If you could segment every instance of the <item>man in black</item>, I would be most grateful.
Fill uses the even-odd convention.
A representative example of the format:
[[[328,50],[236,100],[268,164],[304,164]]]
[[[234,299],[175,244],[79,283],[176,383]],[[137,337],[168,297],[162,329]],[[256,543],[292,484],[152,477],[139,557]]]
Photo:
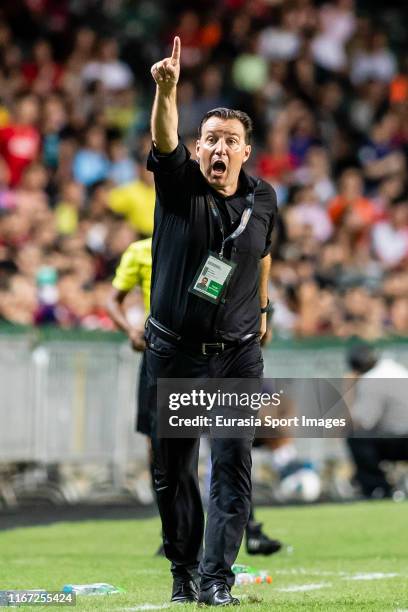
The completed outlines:
[[[346,440],[356,467],[354,479],[359,485],[364,496],[370,498],[392,497],[395,491],[386,476],[382,462],[408,461],[408,429],[407,390],[408,370],[394,359],[380,356],[374,347],[367,343],[360,341],[348,348],[347,361],[351,371],[348,375],[357,381],[354,387],[354,397],[351,403],[351,414],[354,428],[353,435]]]
[[[156,196],[151,297],[151,311],[146,334],[147,347],[146,358],[148,378],[153,389],[158,378],[261,378],[263,370],[260,339],[266,331],[267,289],[270,265],[271,235],[276,214],[276,197],[270,185],[246,175],[241,168],[250,155],[251,119],[244,113],[227,109],[213,109],[201,121],[197,150],[199,163],[192,161],[186,147],[178,141],[176,91],[180,68],[180,39],[176,36],[171,57],[156,63],[151,70],[157,87],[152,113],[152,131],[153,147],[147,166],[155,175]],[[212,474],[203,559],[201,554],[204,520],[197,475],[199,439],[166,439],[155,437],[153,441],[155,487],[163,528],[165,554],[170,561],[174,580],[172,601],[182,602],[195,601],[210,605],[224,605],[240,603],[229,593],[235,577],[230,569],[237,556],[250,511],[252,438],[211,439]],[[212,294],[203,296],[195,284],[203,277],[208,278]]]

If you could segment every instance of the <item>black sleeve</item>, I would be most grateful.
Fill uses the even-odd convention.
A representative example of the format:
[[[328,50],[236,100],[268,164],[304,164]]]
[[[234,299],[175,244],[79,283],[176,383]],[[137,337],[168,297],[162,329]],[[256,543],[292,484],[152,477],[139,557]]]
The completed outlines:
[[[278,212],[277,204],[277,200],[275,190],[269,184],[262,180],[262,187],[266,190],[267,194],[268,210],[270,213],[269,218],[270,218],[267,235],[266,237],[265,248],[262,255],[262,258],[269,254],[272,249],[272,233],[274,228],[276,224]]]
[[[193,173],[191,167],[194,163],[190,158],[190,153],[183,143],[180,141],[175,150],[168,154],[161,154],[153,145],[147,161],[147,169],[154,173],[156,192],[161,206],[176,211],[184,210],[190,204],[191,178]]]

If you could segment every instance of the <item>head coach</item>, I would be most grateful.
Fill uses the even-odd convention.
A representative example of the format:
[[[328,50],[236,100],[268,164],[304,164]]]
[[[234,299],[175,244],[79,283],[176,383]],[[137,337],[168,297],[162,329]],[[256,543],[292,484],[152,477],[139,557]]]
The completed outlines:
[[[152,253],[151,315],[148,320],[146,334],[146,360],[149,383],[153,389],[158,378],[260,378],[264,369],[259,341],[266,331],[267,289],[270,264],[271,235],[276,215],[276,197],[271,185],[247,175],[241,168],[250,155],[251,119],[244,112],[223,108],[210,110],[201,121],[196,148],[199,163],[190,159],[189,152],[179,140],[176,93],[180,70],[181,39],[175,37],[172,56],[153,65],[151,70],[156,86],[151,122],[153,146],[146,166],[155,174],[156,200]],[[252,439],[211,439],[212,477],[203,555],[204,518],[197,476],[199,439],[158,439],[153,439],[154,482],[162,523],[165,554],[170,561],[173,578],[172,602],[197,602],[210,605],[238,604],[239,600],[231,596],[230,589],[235,579],[231,569],[238,553],[250,510]]]

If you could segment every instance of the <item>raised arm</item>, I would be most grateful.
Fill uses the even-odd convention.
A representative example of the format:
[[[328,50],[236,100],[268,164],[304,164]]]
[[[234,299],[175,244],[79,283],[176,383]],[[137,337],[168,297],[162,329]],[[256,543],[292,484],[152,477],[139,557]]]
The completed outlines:
[[[176,36],[174,39],[173,48],[171,57],[166,58],[161,61],[154,64],[151,69],[151,73],[156,83],[156,92],[152,110],[151,125],[152,139],[155,146],[160,152],[165,154],[174,151],[178,143],[178,123],[177,100],[177,84],[179,79],[180,69],[180,59],[181,45],[180,38]]]

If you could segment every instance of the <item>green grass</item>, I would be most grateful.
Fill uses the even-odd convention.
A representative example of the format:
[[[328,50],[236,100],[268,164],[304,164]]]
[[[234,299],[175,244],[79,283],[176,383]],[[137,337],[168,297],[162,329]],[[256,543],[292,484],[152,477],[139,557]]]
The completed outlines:
[[[347,505],[329,505],[258,510],[257,518],[263,521],[267,533],[293,546],[292,554],[285,551],[269,558],[247,556],[243,548],[237,560],[270,571],[274,584],[234,588],[235,595],[244,596],[240,610],[262,611],[317,610],[324,612],[357,610],[371,612],[408,610],[408,507],[406,503],[375,502]],[[60,523],[46,527],[24,528],[0,533],[0,589],[39,588],[58,591],[66,583],[106,582],[123,587],[127,594],[96,597],[82,597],[77,604],[76,610],[130,610],[146,604],[159,606],[168,604],[171,583],[167,560],[153,557],[159,542],[159,519],[148,520],[90,521],[79,523]],[[325,584],[322,589],[301,592],[284,592],[279,589],[306,584]],[[399,575],[373,580],[350,580],[359,573],[394,573]],[[195,606],[177,606],[177,611],[194,610]],[[45,610],[44,606],[29,609]]]

